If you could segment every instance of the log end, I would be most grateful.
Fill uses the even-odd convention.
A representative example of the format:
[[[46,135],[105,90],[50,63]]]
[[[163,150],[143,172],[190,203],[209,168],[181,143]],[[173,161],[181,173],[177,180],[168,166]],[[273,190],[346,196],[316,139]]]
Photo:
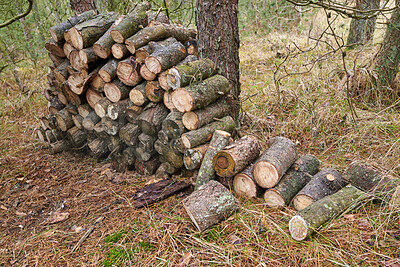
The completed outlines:
[[[117,43],[124,43],[125,39],[121,33],[117,30],[111,30],[110,34],[113,40]]]
[[[104,59],[108,58],[110,56],[111,52],[112,51],[108,51],[102,47],[102,46],[98,44],[94,44],[93,46],[93,50],[95,54],[96,55],[101,58]]]
[[[128,41],[130,40],[125,40],[125,43],[126,47],[132,55],[134,55],[136,51],[136,46],[135,48],[134,42]]]
[[[296,195],[293,199],[293,205],[296,210],[299,211],[307,207],[313,203],[315,202],[313,198],[309,197],[310,196],[299,194],[301,195]]]
[[[285,206],[285,201],[281,195],[279,193],[272,189],[265,191],[264,196],[265,204],[270,207],[276,208]]]
[[[97,115],[101,118],[105,117],[107,113],[107,109],[106,111],[103,106],[101,104],[97,103],[94,105],[94,109]]]
[[[181,78],[179,73],[177,69],[175,68],[170,68],[172,69],[168,70],[167,77],[167,82],[169,86],[175,90],[176,89],[181,87]]]
[[[51,37],[55,42],[58,42],[62,40],[59,40],[56,32],[53,28],[52,26],[49,30]]]
[[[110,101],[114,103],[118,102],[121,98],[121,92],[116,84],[112,83],[106,83],[104,87],[104,92],[106,96]]]
[[[260,161],[255,164],[253,171],[253,176],[255,179],[258,185],[264,188],[271,188],[275,186],[278,182],[280,177],[277,169],[274,165],[269,162],[265,161]]]
[[[158,59],[152,56],[148,56],[145,61],[145,65],[147,66],[148,70],[156,74],[160,73],[162,70],[162,66]]]
[[[187,128],[189,130],[194,130],[198,129],[199,124],[199,120],[197,114],[194,112],[185,112],[182,118],[182,122],[186,129]]]
[[[182,88],[178,88],[177,90],[173,92],[172,97],[172,102],[176,109],[181,112],[186,112],[191,111],[191,110],[193,106],[193,100],[189,93],[183,89]]]
[[[80,50],[84,48],[83,45],[83,39],[80,33],[77,29],[73,27],[68,32],[68,34],[71,40],[72,45],[77,49]]]
[[[133,89],[133,90],[130,91],[129,96],[130,99],[134,105],[140,106],[144,104],[146,100],[145,95],[141,92],[138,90]]]
[[[219,176],[224,177],[232,177],[235,173],[235,169],[236,165],[234,160],[230,154],[226,152],[222,151],[220,151],[214,156],[213,161],[213,167],[215,171]]]
[[[249,198],[256,198],[257,196],[257,189],[255,184],[253,180],[247,175],[243,173],[239,173],[234,177],[233,184],[234,190],[238,195],[243,196]]]
[[[301,216],[297,215],[290,220],[289,225],[289,231],[293,239],[298,240],[296,241],[301,241],[307,238],[307,237],[309,233],[308,229],[308,225],[307,223]]]

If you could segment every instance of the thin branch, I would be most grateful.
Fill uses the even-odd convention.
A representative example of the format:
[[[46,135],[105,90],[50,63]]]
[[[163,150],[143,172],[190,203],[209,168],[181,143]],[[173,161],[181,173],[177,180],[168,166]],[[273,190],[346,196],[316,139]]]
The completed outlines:
[[[18,15],[11,19],[0,24],[0,28],[1,28],[5,27],[22,18],[28,15],[32,9],[33,4],[33,0],[28,0],[29,4],[28,8],[25,12]]]

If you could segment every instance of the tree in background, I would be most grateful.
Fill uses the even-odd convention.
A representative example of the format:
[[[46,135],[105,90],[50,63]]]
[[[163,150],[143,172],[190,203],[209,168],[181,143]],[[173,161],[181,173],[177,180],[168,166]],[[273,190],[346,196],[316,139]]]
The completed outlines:
[[[78,15],[84,12],[91,10],[95,10],[97,11],[94,0],[70,0],[70,4],[71,8],[74,12],[74,13]]]

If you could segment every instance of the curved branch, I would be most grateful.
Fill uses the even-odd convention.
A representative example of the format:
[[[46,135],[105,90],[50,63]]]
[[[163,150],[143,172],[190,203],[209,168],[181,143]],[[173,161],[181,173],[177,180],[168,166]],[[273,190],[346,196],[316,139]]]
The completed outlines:
[[[0,28],[1,28],[5,27],[22,18],[28,15],[32,9],[33,4],[33,0],[28,0],[29,4],[28,8],[25,12],[18,15],[14,17],[9,20],[2,23],[0,23]]]

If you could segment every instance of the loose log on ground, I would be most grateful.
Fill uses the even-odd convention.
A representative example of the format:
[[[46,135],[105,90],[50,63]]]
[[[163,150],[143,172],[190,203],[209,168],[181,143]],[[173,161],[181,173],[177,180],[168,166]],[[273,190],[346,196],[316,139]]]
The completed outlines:
[[[82,123],[84,118],[79,114],[75,114],[77,115],[72,115],[72,118],[75,125],[78,129],[82,129],[83,128]]]
[[[64,57],[66,56],[63,50],[63,43],[61,42],[57,42],[53,40],[55,39],[50,38],[45,44],[45,49],[49,51],[51,53],[59,57]]]
[[[125,44],[123,44],[115,43],[111,48],[112,55],[117,59],[121,59],[125,58],[130,55],[130,53],[128,49],[127,49]]]
[[[145,93],[148,99],[153,102],[160,102],[163,100],[163,96],[165,91],[161,88],[158,81],[149,81],[146,83],[145,92]]]
[[[98,73],[105,83],[110,82],[116,77],[117,73],[117,68],[119,61],[120,60],[114,59],[110,59],[99,71]]]
[[[186,131],[183,125],[182,120],[183,113],[180,112],[176,110],[174,110],[169,113],[165,119],[162,124],[162,129],[167,135],[170,139],[175,139],[180,138],[182,134]]]
[[[100,122],[101,118],[98,116],[94,110],[91,110],[88,115],[83,119],[82,124],[83,128],[90,131],[93,130],[95,125]]]
[[[297,160],[290,168],[275,187],[266,191],[264,195],[264,199],[267,206],[274,207],[283,207],[288,205],[296,194],[311,180],[311,177],[317,173],[319,168],[320,163],[318,159],[311,155],[304,155]]]
[[[325,197],[310,205],[306,208],[298,212],[289,222],[289,231],[294,239],[298,241],[302,241],[312,234],[317,229],[325,223],[341,214],[344,210],[348,210],[350,207],[354,207],[361,201],[368,198],[368,194],[350,185],[343,188],[339,191],[331,195]]]
[[[125,117],[126,112],[129,107],[133,105],[133,104],[129,98],[122,100],[112,104],[108,106],[107,113],[107,115],[110,119],[115,120],[122,117]]]
[[[210,140],[215,130],[221,130],[229,132],[233,131],[235,127],[235,123],[232,117],[228,116],[216,121],[196,130],[192,131],[182,134],[181,138],[184,145],[187,149],[193,148],[203,144]]]
[[[108,148],[109,141],[106,139],[102,138],[98,138],[92,141],[93,142],[88,143],[88,146],[91,151],[96,158],[103,158],[107,156],[110,152]]]
[[[253,176],[257,183],[259,185],[264,188],[271,188],[275,186],[279,181],[282,176],[289,168],[293,164],[297,158],[298,154],[296,146],[290,139],[283,137],[274,137],[270,142],[270,147],[266,150],[263,153],[257,161],[253,169]]]
[[[86,92],[86,98],[87,102],[90,106],[90,107],[94,109],[96,104],[100,101],[103,97],[102,93],[101,93],[89,88]]]
[[[148,70],[147,66],[144,63],[140,68],[140,74],[144,79],[148,81],[152,81],[156,79],[157,76],[158,75]]]
[[[117,68],[117,75],[120,80],[125,84],[129,86],[134,86],[138,84],[142,79],[139,72],[139,67],[140,67],[136,62],[133,56],[119,62]]]
[[[201,108],[206,106],[210,104],[222,96],[228,93],[230,89],[229,81],[224,77],[220,75],[215,75],[201,82],[190,85],[184,88],[179,88],[173,92],[172,96],[172,100],[175,108],[182,112],[186,112]]]
[[[212,180],[194,192],[183,201],[184,208],[195,225],[197,229],[201,232],[226,219],[235,211],[239,208],[237,201],[229,191],[229,190],[219,183]]]
[[[138,141],[138,137],[140,134],[141,133],[140,128],[137,124],[127,123],[126,125],[121,128],[119,132],[119,136],[123,142],[130,146],[136,146]]]
[[[165,106],[159,103],[155,103],[151,102],[146,107],[141,114],[137,117],[138,124],[143,132],[150,135],[156,135],[157,133],[161,128],[163,120],[165,119],[169,112],[168,111],[165,107]]]
[[[112,104],[112,103],[108,98],[104,97],[96,103],[94,107],[94,109],[97,115],[101,118],[105,117],[107,115],[108,107],[108,106]]]
[[[61,130],[65,132],[70,128],[74,126],[74,123],[72,119],[72,114],[65,108],[61,110],[55,115],[57,122],[57,124],[60,129]]]
[[[249,135],[243,137],[231,145],[226,147],[222,150],[217,153],[213,159],[213,166],[217,174],[222,177],[232,177],[241,171],[245,168],[259,156],[261,148],[261,143],[256,137]]]
[[[203,185],[207,183],[215,178],[215,171],[213,167],[213,159],[215,155],[227,145],[231,136],[230,133],[220,130],[216,130],[214,133],[209,146],[200,167],[199,172],[197,176],[195,190],[197,190]],[[253,152],[250,150],[248,151],[251,153]]]
[[[216,73],[216,67],[215,63],[211,60],[207,58],[197,60],[171,68],[167,72],[167,81],[170,86],[175,90],[179,88],[184,87],[195,82],[202,81]]]
[[[312,178],[309,183],[307,183],[305,187],[301,189],[293,199],[293,205],[296,210],[301,210],[307,207],[316,201],[324,197],[332,194],[336,192],[346,185],[347,183],[342,176],[337,170],[330,168],[325,168],[315,175]]]
[[[115,103],[128,97],[130,92],[132,88],[126,85],[118,79],[114,79],[112,82],[108,83],[105,84],[104,88],[104,92],[106,96],[110,101]]]
[[[173,66],[180,62],[181,60],[185,58],[186,54],[186,50],[184,46],[180,42],[176,42],[166,47],[157,45],[156,43],[151,43],[155,46],[153,50],[152,54],[145,59],[145,63],[149,71],[150,71],[156,74],[168,69]]]
[[[101,58],[105,59],[111,55],[111,51],[112,47],[115,42],[111,36],[110,34],[111,30],[115,28],[122,20],[125,16],[120,16],[107,31],[93,44],[93,50],[96,55]]]
[[[86,140],[86,136],[85,132],[79,129],[79,128],[75,126],[71,128],[67,131],[67,133],[68,137],[72,145],[73,146],[77,148],[81,147],[85,144]]]
[[[184,154],[183,158],[185,167],[189,170],[197,169],[201,167],[201,163],[208,148],[209,144],[205,144],[191,149],[187,149]]]
[[[155,156],[148,161],[142,162],[144,161],[136,161],[135,164],[135,168],[138,174],[148,176],[154,174],[160,164],[158,157],[159,156]]]
[[[265,191],[265,189],[259,186],[254,179],[253,174],[252,175],[254,164],[252,164],[236,175],[235,176],[233,180],[233,188],[236,194],[243,197],[249,198],[253,198],[262,197],[262,196]]]

